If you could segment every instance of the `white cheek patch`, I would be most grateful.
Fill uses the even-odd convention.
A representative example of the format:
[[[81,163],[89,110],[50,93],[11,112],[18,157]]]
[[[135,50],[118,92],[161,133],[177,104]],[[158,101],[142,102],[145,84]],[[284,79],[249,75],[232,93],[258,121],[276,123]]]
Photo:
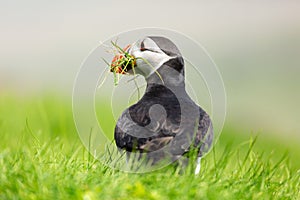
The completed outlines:
[[[144,47],[152,51],[157,52],[163,53],[163,52],[152,39],[148,38],[146,38],[144,40],[143,39]]]
[[[149,38],[147,38],[143,40],[144,45],[147,50],[145,51],[141,51],[140,48],[140,42],[137,42],[130,51],[129,53],[133,55],[136,59],[137,67],[135,68],[136,72],[137,73],[142,75],[146,78],[153,74],[157,69],[163,65],[163,63],[164,63],[173,58],[164,53],[156,44],[154,41]]]
[[[145,52],[139,52],[142,54],[135,57],[138,58],[136,62],[137,62],[137,66],[136,70],[138,71],[147,78],[148,77],[152,74],[160,67],[166,62],[172,58],[168,56],[168,55],[160,53],[156,53],[147,51]]]

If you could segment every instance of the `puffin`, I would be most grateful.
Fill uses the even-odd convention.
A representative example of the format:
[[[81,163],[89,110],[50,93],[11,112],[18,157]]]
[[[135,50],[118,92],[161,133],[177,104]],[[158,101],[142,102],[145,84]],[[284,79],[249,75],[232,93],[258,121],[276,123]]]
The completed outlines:
[[[147,159],[153,166],[166,158],[174,162],[182,158],[189,161],[190,153],[195,152],[194,160],[195,164],[195,174],[199,174],[201,166],[201,159],[209,150],[213,141],[213,129],[212,122],[208,114],[198,105],[193,101],[186,91],[185,84],[185,74],[184,59],[176,45],[168,38],[161,36],[148,36],[140,39],[124,48],[126,54],[135,58],[133,65],[118,66],[124,70],[118,70],[118,73],[133,75],[142,75],[147,83],[145,92],[138,102],[127,108],[118,119],[114,131],[114,138],[117,148],[121,151],[125,151],[129,159],[131,153],[139,153],[146,156]],[[114,61],[123,56],[116,55]]]

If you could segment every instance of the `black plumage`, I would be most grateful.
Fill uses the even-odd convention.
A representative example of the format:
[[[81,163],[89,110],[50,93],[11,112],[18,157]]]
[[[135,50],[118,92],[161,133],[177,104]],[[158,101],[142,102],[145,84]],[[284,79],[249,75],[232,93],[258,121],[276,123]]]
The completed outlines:
[[[115,128],[115,133],[114,135],[117,147],[128,152],[140,152],[145,154],[154,163],[163,159],[167,156],[173,160],[175,160],[181,156],[187,154],[191,148],[197,149],[198,157],[202,157],[204,153],[208,151],[212,143],[213,135],[212,123],[208,115],[204,110],[194,103],[185,90],[184,69],[184,61],[177,47],[168,39],[161,37],[149,37],[170,59],[157,68],[157,73],[153,73],[146,77],[147,85],[145,93],[141,99],[135,104],[126,109],[119,118]],[[148,47],[141,41],[142,50],[144,51]]]

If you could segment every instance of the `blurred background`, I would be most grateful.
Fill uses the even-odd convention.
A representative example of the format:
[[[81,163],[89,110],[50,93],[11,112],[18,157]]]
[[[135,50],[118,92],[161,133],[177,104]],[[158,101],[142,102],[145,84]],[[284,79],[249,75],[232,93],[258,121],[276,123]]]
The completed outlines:
[[[0,0],[0,7],[0,97],[7,93],[12,93],[21,97],[42,94],[46,91],[55,92],[71,99],[73,84],[78,70],[81,64],[91,51],[103,41],[120,32],[141,27],[160,27],[178,31],[189,36],[204,46],[219,68],[224,80],[228,100],[227,115],[225,126],[236,130],[242,134],[258,133],[276,137],[288,141],[300,141],[300,53],[300,1],[253,1],[243,2],[227,1],[217,2],[183,1],[179,2],[154,0],[146,2],[136,1],[87,1],[83,2],[71,1],[6,1]]]

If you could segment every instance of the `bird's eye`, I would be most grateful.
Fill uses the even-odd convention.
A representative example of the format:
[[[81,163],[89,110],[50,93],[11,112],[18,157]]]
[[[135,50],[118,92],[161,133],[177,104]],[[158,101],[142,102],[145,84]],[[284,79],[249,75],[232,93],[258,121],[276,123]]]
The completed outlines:
[[[140,50],[141,52],[145,51],[156,52],[154,53],[159,53],[159,51],[155,49],[151,48],[153,47],[147,47],[146,49],[144,42],[145,41],[141,42]]]
[[[140,51],[146,51],[147,50],[144,45],[144,42],[141,42],[141,43]]]
[[[148,50],[146,48],[142,48],[141,46],[140,51],[143,51],[141,52]]]

